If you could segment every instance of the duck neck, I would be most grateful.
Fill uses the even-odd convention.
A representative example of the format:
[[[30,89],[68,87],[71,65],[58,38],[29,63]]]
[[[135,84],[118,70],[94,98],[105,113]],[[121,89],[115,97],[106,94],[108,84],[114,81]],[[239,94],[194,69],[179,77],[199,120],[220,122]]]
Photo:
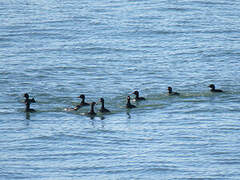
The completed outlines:
[[[137,92],[136,97],[136,99],[139,99],[139,94]]]
[[[82,98],[81,104],[84,104],[85,102],[85,98]]]
[[[127,100],[127,105],[128,105],[132,104],[130,103],[130,99]]]
[[[100,102],[102,103],[101,109],[104,109],[104,102]]]
[[[94,113],[94,104],[91,104],[91,113]]]
[[[25,102],[26,106],[26,110],[29,110],[30,108],[30,102],[29,98],[26,98]]]

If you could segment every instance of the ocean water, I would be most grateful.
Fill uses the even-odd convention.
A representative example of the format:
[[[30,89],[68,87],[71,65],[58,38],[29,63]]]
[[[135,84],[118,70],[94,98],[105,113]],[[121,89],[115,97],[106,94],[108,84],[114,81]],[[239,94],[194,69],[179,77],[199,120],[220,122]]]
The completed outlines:
[[[240,48],[240,1],[214,0],[148,0],[104,0],[100,1],[84,0],[49,0],[0,1],[0,90],[0,179],[41,179],[45,180],[112,179],[240,179],[240,127],[239,123],[240,111],[240,70],[239,66]],[[79,94],[85,94],[87,102],[99,101],[102,96],[105,100],[105,106],[112,111],[108,114],[98,114],[94,117],[87,116],[90,107],[82,107],[77,111],[66,111],[67,108],[75,107],[80,101]],[[135,89],[148,100],[139,103],[131,102],[138,107],[130,110],[125,109],[126,99]],[[24,93],[28,93],[37,101],[30,106],[38,112],[33,113],[24,113]],[[212,83],[225,92],[216,94],[210,92],[208,86]],[[178,91],[181,96],[167,96],[167,86],[172,86],[174,91]],[[100,107],[99,102],[95,108],[96,113]]]

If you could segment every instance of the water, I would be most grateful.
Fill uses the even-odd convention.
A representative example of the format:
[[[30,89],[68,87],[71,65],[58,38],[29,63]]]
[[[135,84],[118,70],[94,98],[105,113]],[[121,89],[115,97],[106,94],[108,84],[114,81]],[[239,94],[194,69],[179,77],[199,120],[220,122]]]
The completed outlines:
[[[116,179],[240,179],[239,107],[240,89],[239,81],[240,2],[221,0],[178,1],[174,0],[162,1],[153,0],[127,1],[111,1],[69,0],[65,1],[27,0],[23,2],[15,0],[0,1],[0,16],[1,20],[0,33],[0,84],[1,88],[0,103],[0,179]],[[113,113],[90,118],[84,114],[90,110],[87,106],[74,113],[64,109],[76,106],[80,100],[76,97],[84,93],[88,102],[97,101],[101,97],[105,98],[106,106]],[[131,94],[136,89],[148,100],[135,104],[137,109],[125,110],[126,97]],[[24,100],[23,94],[27,92],[38,101],[31,106],[38,111],[27,115],[24,111]],[[212,94],[207,86],[212,83],[224,90],[224,94]],[[168,86],[181,93],[179,97],[166,96]],[[101,106],[97,105],[96,110]]]

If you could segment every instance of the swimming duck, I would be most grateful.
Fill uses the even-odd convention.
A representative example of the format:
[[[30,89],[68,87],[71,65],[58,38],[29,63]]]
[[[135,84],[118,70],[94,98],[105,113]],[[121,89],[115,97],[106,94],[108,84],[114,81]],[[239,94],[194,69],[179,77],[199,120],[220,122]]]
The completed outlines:
[[[104,98],[100,98],[99,102],[101,102],[101,109],[99,110],[101,113],[105,113],[110,112],[109,110],[104,107]]]
[[[85,102],[85,96],[86,95],[82,94],[79,96],[77,97],[82,99],[81,103],[74,108],[74,110],[78,110],[80,108],[84,106],[89,106],[90,104]]]
[[[93,116],[97,115],[96,114],[94,110],[94,106],[96,105],[96,102],[92,102],[91,104],[91,108],[89,113],[88,111],[88,115]]]
[[[130,100],[130,96],[127,97],[127,101],[126,108],[132,109],[130,108],[136,108],[136,106],[131,104]]]
[[[145,99],[144,97],[139,97],[139,91],[135,91],[131,94],[133,94],[137,96],[133,99],[136,101],[146,100]]]
[[[177,92],[173,92],[172,90],[172,87],[168,87],[168,94],[171,95],[179,95],[181,94]]]
[[[24,94],[25,100],[25,104],[26,106],[25,111],[28,112],[35,112],[35,110],[30,108],[30,104],[33,103],[35,103],[36,102],[34,98],[30,99],[29,98],[29,94],[27,93]]]
[[[210,87],[212,89],[209,91],[214,92],[223,92],[223,91],[219,89],[215,89],[215,85],[213,84],[211,84],[207,87]]]

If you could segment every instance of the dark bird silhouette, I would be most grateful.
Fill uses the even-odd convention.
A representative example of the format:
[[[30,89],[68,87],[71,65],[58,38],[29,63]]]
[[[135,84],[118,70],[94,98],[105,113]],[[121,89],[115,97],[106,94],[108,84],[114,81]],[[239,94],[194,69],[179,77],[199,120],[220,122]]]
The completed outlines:
[[[74,110],[78,110],[80,108],[84,106],[89,106],[90,104],[85,102],[85,96],[86,95],[82,94],[79,96],[77,97],[82,99],[81,103],[74,108]]]
[[[92,102],[91,104],[91,108],[89,112],[88,111],[88,115],[93,116],[97,115],[96,114],[94,110],[94,106],[96,105],[96,102]]]
[[[207,87],[210,87],[212,89],[209,91],[214,92],[223,92],[223,91],[219,89],[215,89],[215,85],[213,84],[211,84]]]
[[[130,100],[130,96],[127,97],[127,101],[126,108],[132,109],[130,108],[136,108],[136,106],[131,104]]]
[[[101,102],[101,107],[99,111],[99,112],[104,113],[106,113],[111,112],[109,110],[105,108],[104,103],[104,98],[100,98],[99,102]]]
[[[27,93],[24,94],[25,100],[25,104],[26,106],[25,111],[28,112],[35,112],[35,110],[30,108],[30,104],[33,103],[35,103],[36,102],[34,98],[30,99],[29,96],[29,94]]]
[[[139,91],[134,91],[132,94],[136,95],[134,99],[136,101],[146,100],[145,99],[144,97],[139,97]]]
[[[177,96],[181,94],[177,92],[173,92],[172,89],[172,87],[168,87],[168,94],[171,95],[177,95]]]

